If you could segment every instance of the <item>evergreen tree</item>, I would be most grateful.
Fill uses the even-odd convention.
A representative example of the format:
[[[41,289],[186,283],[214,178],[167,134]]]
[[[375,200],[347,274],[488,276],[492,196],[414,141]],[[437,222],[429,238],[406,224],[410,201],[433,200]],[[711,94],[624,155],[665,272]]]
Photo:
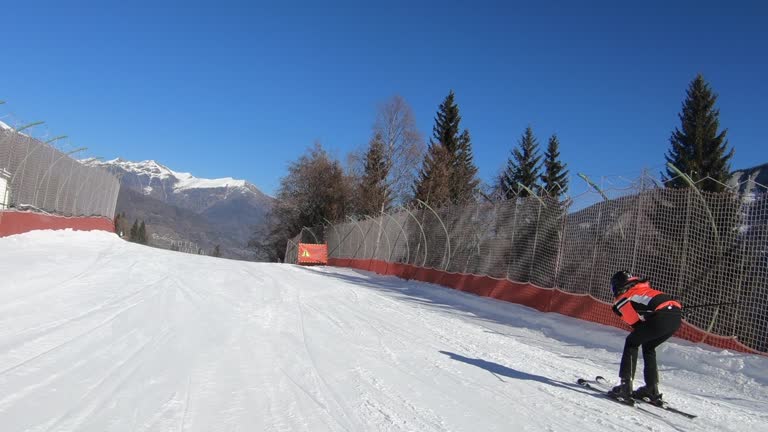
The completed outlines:
[[[376,133],[372,139],[365,157],[365,163],[364,172],[359,185],[358,204],[358,209],[360,214],[374,216],[379,214],[381,210],[388,211],[390,207],[392,196],[387,179],[390,167],[390,162],[387,157],[385,151],[385,144],[380,133]]]
[[[478,183],[476,176],[477,170],[472,161],[471,140],[469,134],[466,130],[460,133],[460,120],[459,109],[455,102],[454,92],[450,91],[448,95],[438,109],[432,134],[421,170],[414,186],[414,192],[415,198],[438,206],[448,204],[460,204],[468,202],[473,199]]]
[[[540,165],[541,155],[539,154],[538,143],[533,133],[532,129],[529,125],[525,131],[519,142],[519,147],[512,150],[512,157],[508,160],[507,165],[503,173],[501,174],[500,183],[501,194],[504,199],[509,199],[515,196],[525,197],[530,195],[528,191],[519,187],[518,182],[534,191],[538,188],[538,182],[540,175]]]
[[[220,245],[217,244],[214,248],[213,253],[212,251],[212,256],[215,257],[219,257],[221,256],[220,249]]]
[[[120,214],[118,213],[115,217],[113,223],[114,221],[114,230],[115,232],[119,237],[120,233]]]
[[[424,158],[423,164],[414,188],[414,199],[419,199],[425,202],[436,204],[438,205],[447,203],[450,192],[449,183],[450,179],[449,160],[449,156],[445,147],[439,143],[434,143],[430,142]]]
[[[671,147],[665,159],[696,182],[710,176],[700,184],[702,190],[714,192],[723,191],[723,186],[717,182],[727,182],[731,170],[729,162],[734,153],[733,149],[728,150],[727,129],[719,132],[719,109],[714,108],[717,98],[702,75],[698,74],[687,89],[687,96],[683,104],[681,112],[678,116],[681,123],[681,128],[676,128],[670,138]],[[683,179],[677,177],[675,172],[667,168],[664,178],[668,187],[680,188],[689,186]]]
[[[139,226],[138,219],[136,219],[130,230],[129,241],[134,242],[138,241],[138,234]]]
[[[142,221],[138,229],[137,234],[138,240],[137,238],[138,243],[147,245],[146,244],[148,243],[147,238],[146,230],[146,226],[144,221]]]
[[[560,159],[559,142],[557,136],[553,134],[550,138],[548,144],[547,151],[545,152],[543,164],[544,169],[544,173],[541,177],[542,186],[545,192],[550,196],[554,198],[558,198],[563,194],[567,192],[568,186],[568,171],[565,169],[567,165],[562,163]]]
[[[474,164],[471,146],[471,139],[468,130],[464,130],[459,137],[453,167],[453,171],[450,185],[451,187],[451,202],[457,204],[463,204],[472,201],[478,189],[479,181],[477,178],[477,169]]]

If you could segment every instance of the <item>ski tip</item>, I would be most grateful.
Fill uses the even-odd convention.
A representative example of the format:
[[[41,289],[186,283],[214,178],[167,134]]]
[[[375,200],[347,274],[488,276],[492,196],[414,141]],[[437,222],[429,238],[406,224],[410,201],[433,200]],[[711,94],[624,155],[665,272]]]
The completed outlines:
[[[577,379],[577,384],[582,385],[586,383],[586,380],[582,378],[578,378],[580,379]]]
[[[606,381],[606,380],[603,376],[597,375],[599,376],[596,376],[595,380],[598,381]]]

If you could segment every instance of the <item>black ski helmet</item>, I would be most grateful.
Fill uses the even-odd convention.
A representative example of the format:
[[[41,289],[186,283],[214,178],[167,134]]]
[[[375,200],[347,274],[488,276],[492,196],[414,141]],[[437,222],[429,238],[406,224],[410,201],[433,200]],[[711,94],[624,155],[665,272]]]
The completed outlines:
[[[626,287],[628,283],[633,277],[627,270],[623,270],[615,273],[611,278],[610,282],[611,286],[611,290],[614,297],[618,297],[618,296],[626,291]]]

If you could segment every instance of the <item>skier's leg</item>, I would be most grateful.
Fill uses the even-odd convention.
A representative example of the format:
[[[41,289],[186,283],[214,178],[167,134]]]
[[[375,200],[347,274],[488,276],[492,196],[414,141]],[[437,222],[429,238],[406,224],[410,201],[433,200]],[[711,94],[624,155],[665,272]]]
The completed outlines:
[[[642,344],[642,348],[644,365],[644,378],[646,388],[651,395],[657,395],[659,378],[656,357],[656,348],[671,337],[677,330],[681,323],[680,313],[667,313],[658,315],[648,324],[649,333],[658,336]]]
[[[619,391],[623,394],[632,392],[632,382],[634,378],[637,362],[639,347],[653,337],[646,325],[642,324],[638,326],[627,336],[620,364],[619,377],[621,381],[621,385],[614,389],[614,393],[618,393]]]
[[[619,376],[622,382],[631,382],[633,379],[637,361],[639,344],[634,341],[633,334],[629,335],[626,339],[620,365]]]
[[[645,385],[648,391],[653,395],[658,394],[658,371],[656,357],[656,347],[668,339],[672,335],[666,335],[648,342],[642,345],[642,349],[644,365],[644,375]]]

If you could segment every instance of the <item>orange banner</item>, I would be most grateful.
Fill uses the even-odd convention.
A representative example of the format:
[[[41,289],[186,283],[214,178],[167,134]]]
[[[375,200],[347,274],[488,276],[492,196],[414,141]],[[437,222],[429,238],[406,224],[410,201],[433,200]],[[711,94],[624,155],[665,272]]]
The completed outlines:
[[[298,264],[327,264],[327,244],[311,244],[299,243],[298,248]]]

